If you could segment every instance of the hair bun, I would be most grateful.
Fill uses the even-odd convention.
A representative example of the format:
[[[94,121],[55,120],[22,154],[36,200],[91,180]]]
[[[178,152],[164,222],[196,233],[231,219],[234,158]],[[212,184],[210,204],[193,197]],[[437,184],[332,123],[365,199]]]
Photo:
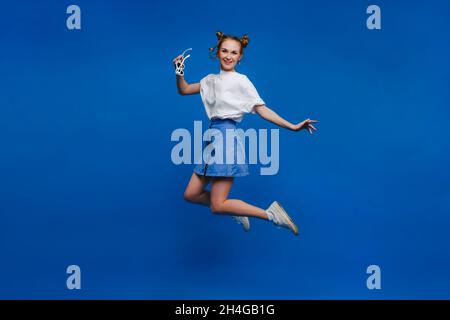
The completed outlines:
[[[245,34],[245,36],[244,34],[240,40],[241,43],[243,48],[247,47],[247,46],[249,42],[249,38],[247,34]]]
[[[216,34],[217,39],[219,42],[222,38],[224,34],[223,32],[219,31],[217,31]]]

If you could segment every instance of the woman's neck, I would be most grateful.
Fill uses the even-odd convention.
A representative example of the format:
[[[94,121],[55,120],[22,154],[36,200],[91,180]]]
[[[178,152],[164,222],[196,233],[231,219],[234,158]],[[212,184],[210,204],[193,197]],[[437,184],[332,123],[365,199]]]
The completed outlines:
[[[220,71],[223,72],[236,72],[236,70],[234,69],[230,70],[226,70],[221,68]]]

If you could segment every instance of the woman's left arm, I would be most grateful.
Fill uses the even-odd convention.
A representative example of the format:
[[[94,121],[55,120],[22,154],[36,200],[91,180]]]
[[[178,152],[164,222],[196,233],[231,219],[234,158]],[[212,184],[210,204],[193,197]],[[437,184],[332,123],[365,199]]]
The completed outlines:
[[[259,105],[255,107],[255,112],[259,114],[262,118],[271,122],[281,127],[294,131],[299,131],[303,129],[308,129],[311,135],[314,130],[318,130],[311,124],[319,121],[313,120],[309,119],[309,118],[297,124],[294,124],[286,120],[281,117],[275,112],[269,108],[265,105]]]

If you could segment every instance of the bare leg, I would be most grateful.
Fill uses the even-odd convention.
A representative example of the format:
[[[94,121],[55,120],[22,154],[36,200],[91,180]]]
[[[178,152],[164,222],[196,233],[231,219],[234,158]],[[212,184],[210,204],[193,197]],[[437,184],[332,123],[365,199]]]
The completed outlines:
[[[210,192],[204,189],[204,188],[210,180],[205,177],[200,176],[195,173],[193,173],[184,193],[184,199],[187,201],[207,206],[210,206]]]
[[[228,195],[233,183],[233,178],[228,178],[222,177],[212,179],[212,184],[210,198],[211,205],[211,209],[213,213],[219,213],[229,215],[243,216],[254,217],[262,219],[268,220],[268,216],[264,210],[260,208],[249,204],[243,201],[235,199],[228,199]]]

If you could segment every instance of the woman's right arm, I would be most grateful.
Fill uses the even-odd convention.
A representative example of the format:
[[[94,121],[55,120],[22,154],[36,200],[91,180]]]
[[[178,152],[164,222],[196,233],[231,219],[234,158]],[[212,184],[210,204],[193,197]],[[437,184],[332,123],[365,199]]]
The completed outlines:
[[[187,95],[196,94],[200,92],[200,83],[189,84],[185,81],[184,76],[178,75],[176,77],[176,84],[178,89],[178,93],[182,95]],[[182,58],[181,54],[180,56],[176,57],[173,61],[174,66],[176,66],[176,62],[180,59]]]
[[[176,78],[176,82],[179,94],[184,95],[196,94],[200,92],[200,83],[189,84],[185,81],[184,76],[181,76],[177,75]]]

